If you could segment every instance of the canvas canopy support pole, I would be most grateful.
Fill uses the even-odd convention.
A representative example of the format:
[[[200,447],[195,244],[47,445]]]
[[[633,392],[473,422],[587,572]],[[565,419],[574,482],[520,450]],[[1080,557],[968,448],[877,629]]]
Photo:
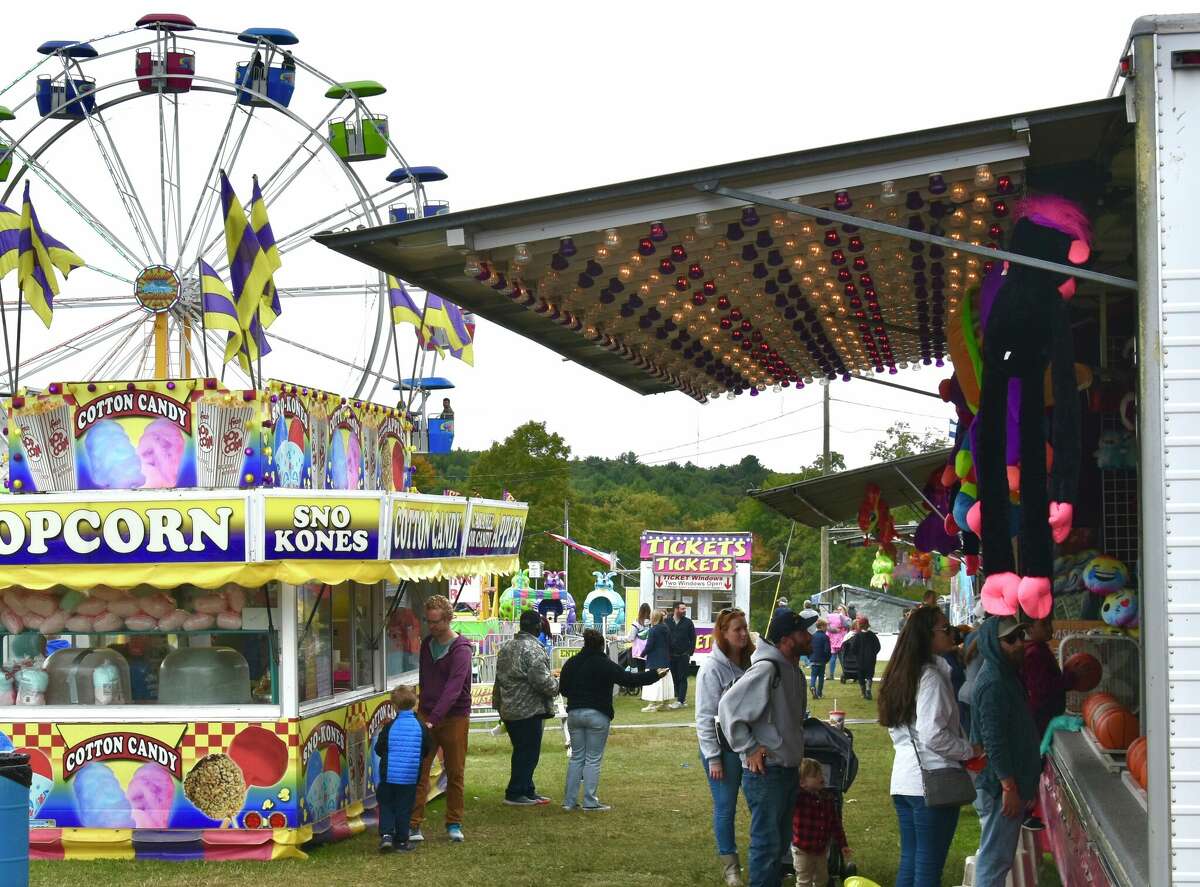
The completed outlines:
[[[374,638],[371,647],[372,651],[378,650],[379,646],[386,631],[391,617],[398,608],[400,602],[406,594],[410,584],[407,580],[400,582],[396,593],[392,598],[388,605],[387,609],[382,618],[379,632]]]
[[[911,393],[942,400],[940,394],[884,380],[862,375],[851,375],[851,379],[868,382],[900,390]]]
[[[809,206],[723,186],[716,182],[706,182],[696,185],[697,189],[736,200],[793,213],[828,219],[844,224],[849,224],[900,238],[934,244],[950,249],[1063,274],[1083,280],[1088,280],[1118,288],[1137,291],[1137,282],[1131,279],[1110,275],[1071,265],[1066,265],[1006,251],[973,244],[885,223],[828,209]]]
[[[909,477],[897,468],[895,468],[896,473],[920,498],[935,514],[944,521],[946,516],[925,496],[922,490],[917,487]]]
[[[789,531],[789,534],[783,555],[781,556],[777,584],[771,608],[769,613],[766,632],[769,632],[771,623],[778,602],[781,589],[782,581],[791,544],[795,528],[795,521],[792,521]]]

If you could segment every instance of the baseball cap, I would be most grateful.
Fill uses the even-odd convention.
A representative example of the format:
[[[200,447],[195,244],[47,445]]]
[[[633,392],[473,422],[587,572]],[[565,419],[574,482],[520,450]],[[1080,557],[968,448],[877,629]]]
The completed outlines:
[[[772,643],[776,643],[783,637],[798,631],[806,631],[817,621],[817,617],[798,614],[789,609],[779,613],[772,619],[769,627],[767,639]]]
[[[1009,616],[1000,617],[996,635],[1001,639],[1006,639],[1015,633],[1019,632],[1023,635],[1027,630],[1027,625],[1015,617]]]

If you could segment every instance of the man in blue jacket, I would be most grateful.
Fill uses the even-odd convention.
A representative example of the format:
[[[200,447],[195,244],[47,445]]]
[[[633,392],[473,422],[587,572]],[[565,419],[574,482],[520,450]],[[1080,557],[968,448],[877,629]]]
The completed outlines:
[[[1041,763],[1038,734],[1029,707],[1020,671],[1024,658],[1026,626],[1014,617],[988,618],[976,633],[979,654],[984,660],[976,681],[971,707],[972,740],[983,745],[987,758],[986,765],[977,778],[975,807],[980,819],[981,839],[975,867],[975,887],[1003,887],[1014,859],[1026,810],[1036,799]]]

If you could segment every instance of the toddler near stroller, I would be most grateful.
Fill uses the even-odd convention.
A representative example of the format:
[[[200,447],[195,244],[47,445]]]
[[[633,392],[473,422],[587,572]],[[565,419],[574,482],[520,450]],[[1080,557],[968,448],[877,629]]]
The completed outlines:
[[[857,775],[858,760],[853,748],[853,736],[849,730],[835,728],[820,719],[810,717],[804,722],[805,758],[800,769],[801,785],[793,818],[793,863],[797,876],[796,884],[822,887],[841,884],[843,879],[856,873],[855,865],[846,861],[847,850],[842,820],[844,794],[852,785]]]

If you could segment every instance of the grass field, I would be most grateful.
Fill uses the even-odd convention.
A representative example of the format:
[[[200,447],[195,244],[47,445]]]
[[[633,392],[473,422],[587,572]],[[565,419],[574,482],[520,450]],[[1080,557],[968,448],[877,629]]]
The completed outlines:
[[[436,884],[473,886],[480,878],[509,887],[548,885],[580,887],[665,887],[720,884],[711,829],[711,807],[692,729],[664,728],[615,730],[606,753],[599,796],[614,809],[604,814],[566,813],[559,808],[566,763],[560,732],[548,729],[537,777],[538,790],[557,801],[545,808],[512,808],[501,805],[510,748],[507,738],[472,733],[467,773],[466,844],[450,845],[441,827],[442,803],[431,804],[424,845],[413,854],[379,857],[373,833],[313,850],[308,859],[265,863],[162,863],[143,861],[52,862],[33,864],[31,884],[41,887],[103,887],[134,884],[158,887],[207,884],[258,885],[265,883],[317,885]],[[861,873],[886,886],[894,882],[899,850],[894,814],[888,795],[892,749],[885,730],[873,723],[852,725],[861,770],[844,806],[846,830]],[[976,848],[979,824],[969,806],[963,813],[945,871],[944,885],[960,884],[964,858]],[[874,718],[873,704],[861,700],[856,688],[826,682],[826,699],[815,701],[814,714],[824,717],[836,699],[849,718]],[[616,725],[683,723],[693,716],[692,708],[644,715],[637,699],[618,698]],[[738,837],[744,860],[749,816],[739,809]],[[1058,885],[1052,866],[1043,866],[1042,887]]]

